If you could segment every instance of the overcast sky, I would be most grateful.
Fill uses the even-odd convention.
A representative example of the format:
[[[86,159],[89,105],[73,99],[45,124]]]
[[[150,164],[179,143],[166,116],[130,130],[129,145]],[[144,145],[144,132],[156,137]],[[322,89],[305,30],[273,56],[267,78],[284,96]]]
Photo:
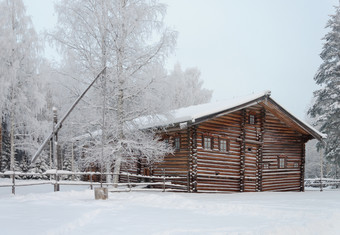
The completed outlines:
[[[272,90],[272,98],[299,118],[304,119],[305,113],[312,98],[313,91],[317,89],[313,77],[322,61],[319,57],[323,43],[322,38],[328,30],[324,29],[330,14],[334,13],[333,6],[339,4],[338,0],[163,0],[168,6],[168,11],[165,19],[166,24],[179,32],[179,36],[175,53],[169,59],[167,67],[172,68],[175,63],[179,62],[183,69],[189,67],[199,67],[205,87],[213,90],[213,101],[226,99],[259,92],[265,90]],[[56,22],[52,0],[24,0],[27,7],[27,12],[31,17],[38,32],[52,28]]]

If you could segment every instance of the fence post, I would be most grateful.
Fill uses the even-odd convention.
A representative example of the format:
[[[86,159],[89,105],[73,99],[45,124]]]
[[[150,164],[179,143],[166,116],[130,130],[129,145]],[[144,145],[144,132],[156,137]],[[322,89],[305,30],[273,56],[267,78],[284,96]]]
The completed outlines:
[[[322,150],[320,147],[320,192],[324,191],[323,190],[322,180],[323,174],[323,159]]]
[[[163,168],[162,172],[163,170],[163,192],[165,192],[165,172]]]
[[[187,192],[190,192],[190,171],[188,171],[187,176]]]
[[[73,182],[75,179],[75,175],[73,174],[74,172],[74,144],[72,141],[71,149],[72,147],[71,152],[71,168],[72,172],[71,179]]]
[[[93,174],[91,172],[90,174],[90,189],[93,190],[92,178]]]
[[[13,169],[12,183],[12,194],[16,195],[15,194],[15,172]]]
[[[131,191],[131,187],[130,180],[129,173],[127,173],[128,186],[130,193]]]
[[[60,189],[59,186],[58,182],[59,178],[57,170],[56,169],[55,177],[54,192],[60,191],[58,190]]]

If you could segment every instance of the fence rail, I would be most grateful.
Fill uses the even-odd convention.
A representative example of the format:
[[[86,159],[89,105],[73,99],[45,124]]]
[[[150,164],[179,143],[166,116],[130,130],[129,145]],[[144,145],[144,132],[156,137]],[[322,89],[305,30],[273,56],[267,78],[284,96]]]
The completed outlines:
[[[15,194],[15,187],[28,186],[50,184],[54,186],[54,191],[58,191],[60,185],[88,185],[92,190],[94,186],[98,186],[103,185],[108,187],[110,186],[125,187],[124,189],[114,188],[110,191],[129,191],[136,190],[138,191],[143,190],[143,187],[157,187],[152,190],[164,191],[187,191],[187,185],[177,184],[172,183],[170,180],[187,180],[187,176],[150,176],[134,174],[126,172],[122,172],[119,174],[110,173],[92,172],[75,172],[60,170],[48,170],[43,173],[32,173],[12,171],[0,172],[0,177],[5,177],[3,176],[11,177],[12,181],[9,183],[0,183],[0,187],[12,187],[12,193]],[[117,184],[102,182],[94,182],[92,175],[109,176],[115,176],[113,175],[125,176],[126,182]],[[27,182],[19,181],[15,178],[22,176],[32,176],[41,177],[45,176],[49,177],[49,180],[38,180],[35,182],[31,180]],[[78,176],[89,176],[89,181],[77,180],[63,180],[63,176],[71,176],[75,178]],[[131,178],[143,180],[147,180],[151,182],[132,182]]]
[[[12,187],[12,193],[15,194],[15,187],[42,185],[49,184],[54,186],[54,190],[58,191],[60,185],[86,185],[93,189],[93,187],[103,185],[108,187],[110,186],[114,186],[113,183],[102,182],[94,182],[92,176],[99,175],[106,176],[108,175],[113,176],[117,174],[111,173],[89,172],[75,172],[60,170],[48,170],[43,173],[32,173],[12,171],[0,172],[0,177],[11,177],[11,182],[1,182],[0,187]],[[188,192],[188,185],[182,184],[175,184],[171,181],[181,180],[184,182],[188,182],[188,175],[170,176],[162,175],[164,176],[151,176],[128,173],[129,172],[121,172],[118,176],[124,176],[126,182],[116,184],[117,188],[113,188],[109,191],[138,191],[142,190],[169,191],[177,191]],[[305,187],[333,187],[340,188],[340,179],[325,178],[319,179],[321,178],[307,179],[305,181]],[[30,180],[25,183],[25,179],[18,182],[16,178],[23,176],[35,176],[41,178],[46,175],[49,179],[45,180]],[[74,180],[78,176],[89,176],[89,181],[79,180]],[[62,180],[63,178],[71,176],[73,180]],[[217,178],[229,178],[229,176],[213,176]],[[138,182],[134,182],[130,179],[139,179]],[[199,176],[205,176],[204,174]]]
[[[305,187],[334,187],[339,188],[340,186],[340,179],[326,178],[322,178],[322,181],[320,178],[316,178],[314,179],[305,179]]]

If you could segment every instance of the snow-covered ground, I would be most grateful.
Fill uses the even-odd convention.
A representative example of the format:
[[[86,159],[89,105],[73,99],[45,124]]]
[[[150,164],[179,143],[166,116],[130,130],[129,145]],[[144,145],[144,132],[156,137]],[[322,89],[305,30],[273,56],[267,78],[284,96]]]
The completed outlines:
[[[103,201],[94,201],[94,192],[84,186],[61,186],[61,192],[53,193],[53,185],[43,185],[39,186],[26,186],[17,188],[17,194],[13,196],[10,188],[0,188],[0,234],[340,234],[340,191],[336,190],[320,192],[316,191],[307,191],[303,193],[246,193],[224,194],[201,194],[149,192],[139,192],[109,193],[109,200]]]

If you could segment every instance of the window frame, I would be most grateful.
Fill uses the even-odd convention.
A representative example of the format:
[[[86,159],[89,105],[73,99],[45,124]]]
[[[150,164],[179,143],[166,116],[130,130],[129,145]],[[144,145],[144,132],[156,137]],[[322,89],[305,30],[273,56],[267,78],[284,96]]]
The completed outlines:
[[[287,156],[285,155],[281,155],[279,156],[278,157],[278,169],[283,169],[287,168]],[[282,162],[283,160],[283,164],[281,164]]]
[[[163,140],[165,144],[165,147],[168,148],[170,147],[170,142],[169,138],[167,138],[163,139]]]
[[[202,145],[203,149],[208,150],[213,150],[213,139],[212,137],[207,135],[203,135],[202,138]],[[209,148],[206,147],[206,143],[209,143]],[[205,141],[208,140],[210,141]]]
[[[181,140],[180,136],[175,136],[174,139],[174,148],[176,151],[180,151],[181,147]],[[177,145],[178,142],[178,147]]]
[[[256,123],[256,118],[255,114],[251,113],[249,115],[249,124],[251,125],[255,125]]]
[[[223,138],[219,138],[218,147],[219,147],[219,151],[222,152],[227,152],[225,153],[229,152],[230,148],[230,143],[229,139]],[[221,146],[222,142],[225,142],[225,150],[221,148],[222,144]]]

